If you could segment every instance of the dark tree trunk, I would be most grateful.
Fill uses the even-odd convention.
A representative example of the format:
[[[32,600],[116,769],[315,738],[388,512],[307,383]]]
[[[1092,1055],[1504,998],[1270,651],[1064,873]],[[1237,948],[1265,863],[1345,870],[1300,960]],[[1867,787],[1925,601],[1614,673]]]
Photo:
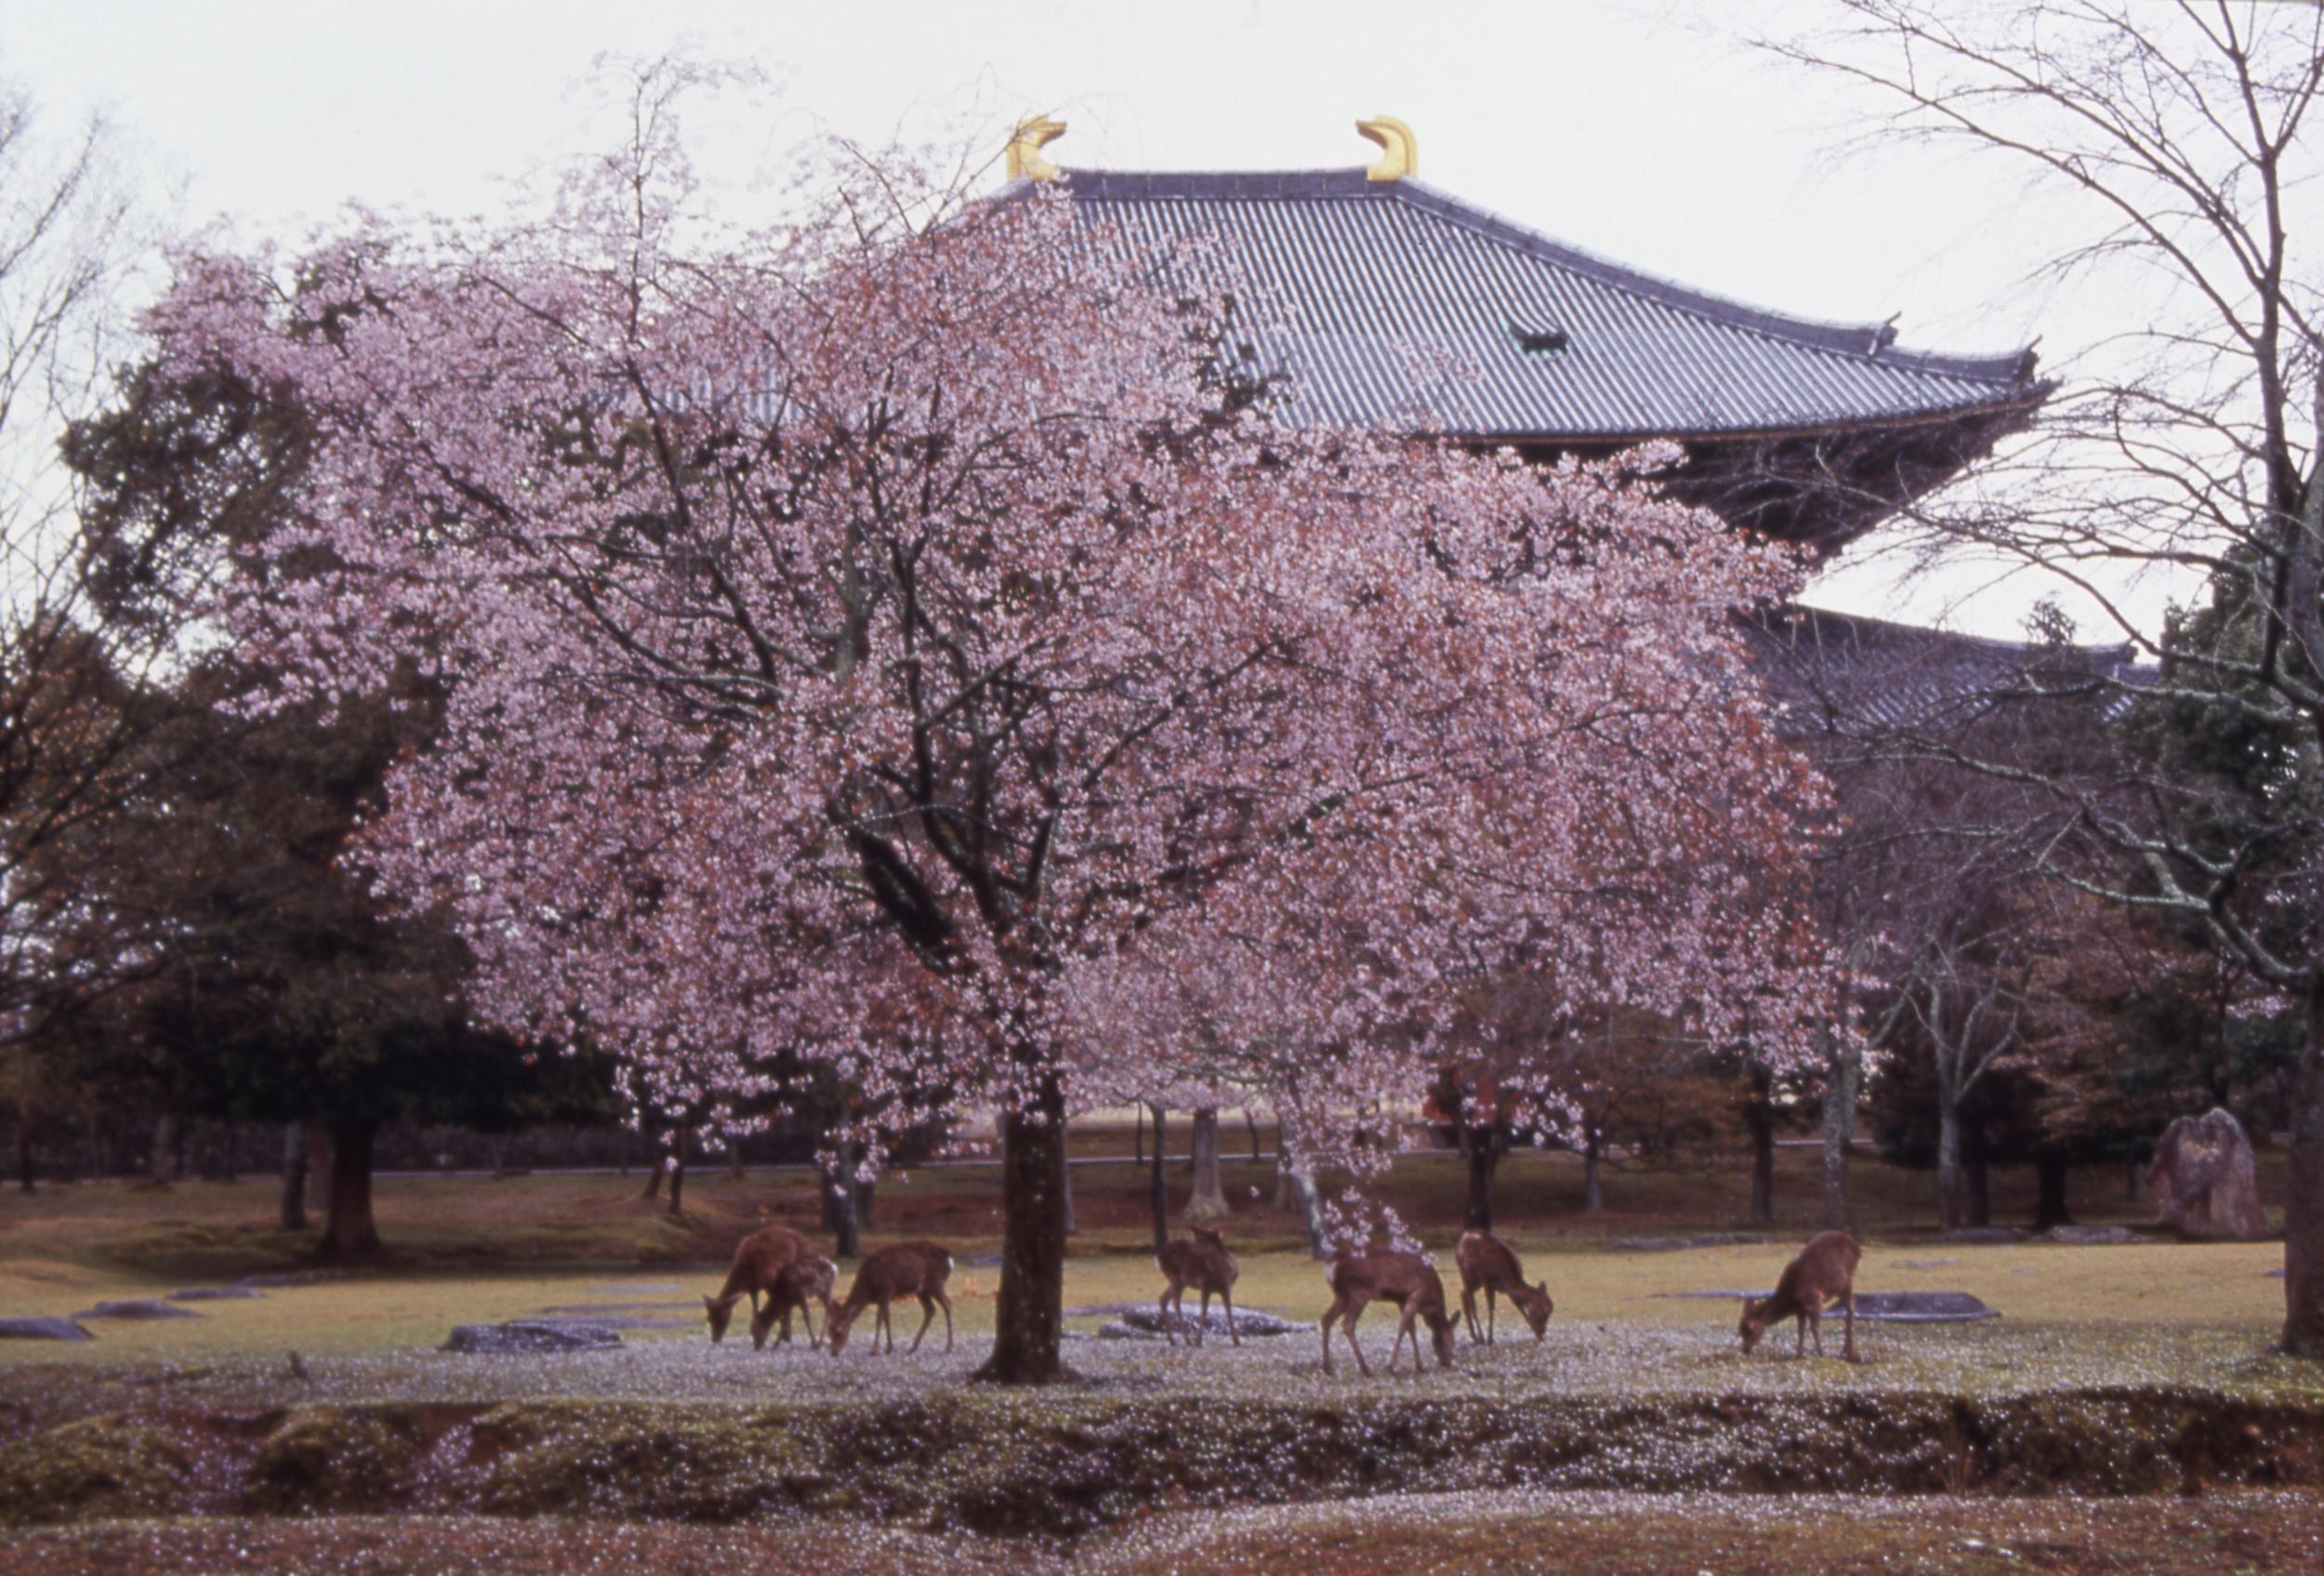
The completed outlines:
[[[667,1155],[656,1155],[644,1185],[638,1196],[642,1200],[650,1201],[659,1198],[669,1168],[669,1160]]]
[[[2035,1223],[2036,1231],[2074,1224],[2067,1199],[2068,1165],[2066,1156],[2046,1152],[2037,1156],[2038,1197]]]
[[[1244,1111],[1250,1151],[1250,1159],[1254,1163],[1263,1161],[1261,1135],[1254,1114],[1247,1106]]]
[[[1964,1208],[1968,1225],[1974,1229],[1991,1226],[1990,1172],[1989,1158],[1980,1134],[1975,1134],[1970,1144],[1964,1172],[1965,1196]]]
[[[306,1230],[310,1224],[306,1204],[309,1171],[309,1151],[304,1123],[293,1122],[284,1126],[281,1170],[280,1223],[282,1229],[288,1231]]]
[[[2146,1196],[2146,1162],[2133,1154],[2125,1163],[2125,1199],[2131,1202],[2140,1202]]]
[[[819,1172],[825,1229],[834,1236],[836,1255],[843,1259],[862,1256],[861,1235],[864,1224],[861,1207],[862,1192],[851,1183],[860,1159],[859,1146],[851,1141],[841,1141],[837,1146],[837,1174],[825,1170]]]
[[[1603,1131],[1593,1127],[1586,1134],[1584,1155],[1584,1209],[1586,1213],[1593,1215],[1601,1213],[1604,1208],[1602,1178],[1604,1138]]]
[[[505,1152],[505,1140],[499,1135],[488,1135],[486,1142],[492,1180],[506,1180],[508,1175]]]
[[[309,1202],[310,1208],[327,1216],[331,1211],[332,1155],[330,1136],[324,1124],[311,1120],[304,1124],[307,1147],[307,1166]]]
[[[173,1115],[165,1110],[156,1119],[147,1185],[157,1188],[169,1186],[171,1160],[175,1146],[177,1123]]]
[[[1075,1207],[1074,1176],[1069,1150],[1063,1166],[1063,1230],[1068,1238],[1078,1234]]]
[[[1465,1224],[1468,1229],[1489,1232],[1493,1229],[1493,1184],[1499,1158],[1494,1128],[1463,1121],[1460,1128],[1460,1141],[1467,1161],[1467,1195]]]
[[[1220,1130],[1217,1107],[1197,1108],[1192,1117],[1191,1140],[1193,1181],[1189,1201],[1183,1212],[1184,1220],[1210,1222],[1227,1218],[1231,1212],[1223,1195],[1221,1173]]]
[[[1065,1186],[1064,1102],[1062,1085],[1054,1070],[1042,1073],[1035,1104],[1028,1110],[1006,1112],[1003,1176],[1004,1241],[992,1356],[975,1376],[1002,1384],[1041,1384],[1072,1376],[1060,1358],[1064,1259],[1063,1199]]]
[[[2281,1344],[2288,1354],[2324,1359],[2324,987],[2311,993],[2308,1037],[2294,1079],[2291,1121],[2285,1218],[2286,1318]]]
[[[342,1260],[374,1256],[382,1249],[374,1216],[372,1193],[374,1147],[378,1126],[377,1121],[351,1120],[331,1123],[331,1180],[329,1208],[324,1235],[315,1252],[322,1258]]]
[[[1772,1074],[1763,1066],[1754,1066],[1750,1075],[1750,1094],[1746,1110],[1752,1145],[1753,1159],[1750,1220],[1754,1225],[1765,1226],[1774,1225],[1774,1117],[1772,1100]]]
[[[1165,1107],[1152,1106],[1154,1143],[1149,1169],[1148,1198],[1154,1245],[1158,1253],[1169,1242],[1168,1189],[1164,1172],[1166,1120]]]

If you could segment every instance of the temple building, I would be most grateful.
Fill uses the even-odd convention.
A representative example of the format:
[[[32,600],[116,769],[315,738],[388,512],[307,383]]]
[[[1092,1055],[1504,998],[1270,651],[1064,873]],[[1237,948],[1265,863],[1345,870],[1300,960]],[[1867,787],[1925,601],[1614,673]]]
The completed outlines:
[[[1150,257],[1199,239],[1221,245],[1264,304],[1250,324],[1260,367],[1276,381],[1276,418],[1298,424],[1406,428],[1541,456],[1604,454],[1657,438],[1680,444],[1684,462],[1665,481],[1675,495],[1738,526],[1829,555],[2027,425],[2055,385],[2038,377],[2032,349],[1975,355],[1905,348],[1890,324],[1833,324],[1766,311],[1604,258],[1419,180],[1417,138],[1402,122],[1383,115],[1356,126],[1382,152],[1368,167],[1255,172],[1133,172],[1059,167],[1041,152],[1065,127],[1046,117],[1023,124],[1007,150],[1008,174],[1018,182],[1057,182],[1082,212]],[[1865,703],[1894,713],[1985,685],[2007,667],[2014,646],[1845,616],[1786,608],[1755,621],[1788,708],[1828,707],[1866,681]]]

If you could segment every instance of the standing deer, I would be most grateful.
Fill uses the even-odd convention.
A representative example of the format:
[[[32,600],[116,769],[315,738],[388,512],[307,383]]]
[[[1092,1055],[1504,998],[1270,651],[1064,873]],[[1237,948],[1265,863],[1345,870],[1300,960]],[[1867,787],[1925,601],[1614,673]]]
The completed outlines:
[[[830,1260],[815,1254],[792,1261],[778,1273],[763,1308],[752,1317],[751,1334],[755,1349],[764,1349],[770,1332],[780,1319],[781,1328],[776,1345],[790,1343],[792,1313],[797,1310],[805,1325],[812,1350],[820,1346],[823,1339],[817,1334],[811,1305],[819,1301],[824,1308],[826,1331],[832,1309],[836,1268]]]
[[[1745,1298],[1739,1331],[1744,1354],[1750,1354],[1768,1327],[1789,1317],[1797,1318],[1799,1340],[1794,1355],[1802,1357],[1812,1332],[1817,1356],[1821,1357],[1820,1318],[1829,1303],[1844,1299],[1846,1311],[1844,1359],[1852,1363],[1860,1361],[1852,1340],[1856,1303],[1852,1281],[1861,1256],[1861,1247],[1842,1231],[1826,1231],[1813,1238],[1785,1269],[1771,1296],[1761,1301]]]
[[[1497,1294],[1508,1296],[1530,1326],[1538,1342],[1542,1340],[1554,1305],[1544,1282],[1528,1286],[1523,1279],[1521,1263],[1514,1252],[1490,1232],[1469,1231],[1460,1238],[1455,1253],[1462,1282],[1461,1302],[1472,1342],[1493,1344]],[[1484,1290],[1488,1313],[1481,1333],[1474,1309],[1476,1291]]]
[[[1416,1381],[1421,1376],[1422,1363],[1414,1320],[1420,1318],[1429,1325],[1440,1367],[1449,1369],[1453,1364],[1454,1322],[1448,1313],[1440,1277],[1416,1253],[1395,1252],[1339,1255],[1325,1270],[1335,1298],[1321,1320],[1323,1366],[1327,1374],[1331,1373],[1330,1335],[1335,1321],[1342,1321],[1344,1335],[1364,1374],[1370,1373],[1355,1336],[1355,1325],[1365,1306],[1375,1298],[1400,1305],[1402,1315],[1388,1371],[1393,1374],[1405,1340],[1410,1339],[1414,1353]]]
[[[733,1308],[747,1295],[756,1319],[761,1293],[772,1291],[782,1268],[811,1252],[808,1239],[791,1227],[772,1224],[746,1236],[736,1247],[725,1282],[717,1297],[705,1296],[707,1323],[713,1344],[720,1343],[731,1323]]]
[[[923,1309],[923,1322],[909,1350],[917,1353],[939,1305],[944,1309],[947,1329],[945,1351],[950,1352],[953,1344],[953,1313],[944,1287],[955,1262],[950,1252],[932,1242],[916,1241],[892,1245],[874,1252],[862,1262],[846,1299],[826,1316],[825,1331],[829,1352],[836,1357],[843,1349],[855,1318],[867,1306],[877,1305],[873,1350],[878,1350],[879,1332],[887,1332],[887,1351],[894,1349],[890,1305],[896,1297],[917,1296]]]
[[[1175,1326],[1183,1323],[1182,1297],[1185,1287],[1194,1285],[1200,1293],[1200,1312],[1190,1336],[1191,1343],[1199,1346],[1207,1325],[1208,1301],[1214,1293],[1221,1298],[1232,1343],[1239,1347],[1239,1334],[1235,1323],[1231,1289],[1240,1274],[1238,1263],[1226,1247],[1220,1228],[1197,1224],[1191,1227],[1192,1238],[1170,1240],[1156,1252],[1156,1263],[1168,1280],[1157,1307],[1167,1341],[1175,1344]]]

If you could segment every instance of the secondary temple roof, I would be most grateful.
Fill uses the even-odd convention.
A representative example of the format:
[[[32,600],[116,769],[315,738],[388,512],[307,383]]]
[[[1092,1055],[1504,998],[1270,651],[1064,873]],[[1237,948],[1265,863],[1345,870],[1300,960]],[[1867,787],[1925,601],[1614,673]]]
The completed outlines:
[[[2031,351],[1974,357],[1901,349],[1888,325],[1826,324],[1757,309],[1602,258],[1410,178],[1380,179],[1361,168],[1253,173],[1061,172],[1071,198],[1146,256],[1164,256],[1174,243],[1216,237],[1265,301],[1259,338],[1262,360],[1288,376],[1279,414],[1290,422],[1437,427],[1454,435],[1499,441],[1710,439],[1844,431],[2030,410],[2049,389],[2034,378]]]

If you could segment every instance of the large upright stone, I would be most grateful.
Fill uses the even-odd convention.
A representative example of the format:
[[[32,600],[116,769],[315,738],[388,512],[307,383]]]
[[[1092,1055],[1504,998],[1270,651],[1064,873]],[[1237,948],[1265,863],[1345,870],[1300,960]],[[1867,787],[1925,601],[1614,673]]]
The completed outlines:
[[[2191,1238],[2252,1239],[2267,1235],[2267,1221],[2259,1198],[2254,1159],[2250,1142],[2238,1120],[2224,1108],[2215,1107],[2199,1118],[2179,1117],[2165,1130],[2147,1174],[2163,1223]]]

